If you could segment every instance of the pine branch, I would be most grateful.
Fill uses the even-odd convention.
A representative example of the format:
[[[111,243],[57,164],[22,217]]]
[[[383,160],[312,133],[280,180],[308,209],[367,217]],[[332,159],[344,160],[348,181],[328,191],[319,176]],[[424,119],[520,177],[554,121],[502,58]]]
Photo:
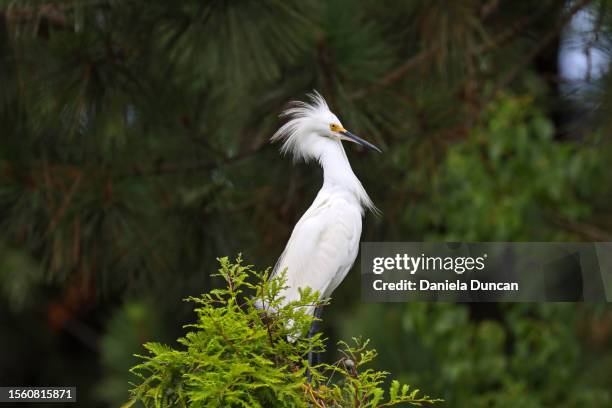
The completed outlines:
[[[72,28],[72,25],[69,21],[65,13],[66,6],[54,3],[49,3],[47,4],[42,4],[35,7],[27,5],[19,7],[7,7],[5,11],[0,11],[0,15],[4,15],[6,21],[10,24],[19,24],[32,22],[37,23],[42,17],[57,27],[68,28]]]
[[[594,225],[569,220],[564,217],[558,215],[550,216],[551,221],[555,224],[570,232],[575,233],[587,239],[599,242],[612,242],[612,233],[604,230]]]
[[[559,36],[561,31],[572,18],[577,13],[589,4],[593,0],[582,0],[574,5],[565,15],[561,17],[558,21],[527,54],[514,65],[500,81],[495,85],[494,90],[491,94],[493,98],[496,93],[510,84],[524,68],[536,58],[549,44],[552,41]]]
[[[437,51],[442,47],[439,46],[434,46],[413,56],[401,65],[387,74],[375,84],[364,89],[359,90],[348,96],[352,100],[358,100],[363,98],[377,90],[391,85],[399,80],[412,70],[435,55]]]
[[[112,173],[112,177],[118,179],[142,176],[154,176],[167,174],[191,172],[210,170],[217,168],[223,165],[235,164],[258,154],[263,146],[258,146],[239,154],[230,157],[226,157],[219,161],[199,160],[188,162],[152,164],[148,164],[144,166],[135,165],[125,171]]]
[[[376,83],[363,89],[358,90],[349,96],[351,100],[359,100],[382,88],[390,86],[401,79],[410,72],[434,56],[441,49],[441,45],[435,45],[430,48],[422,51],[410,58],[401,65],[388,73],[384,76]],[[489,52],[503,44],[514,38],[528,26],[532,24],[542,16],[543,12],[526,15],[520,19],[508,29],[503,31],[492,39],[468,51],[468,55],[471,56]],[[493,10],[489,10],[481,15],[481,19],[486,19]]]
[[[163,163],[161,159],[154,160],[150,163],[142,165],[134,165],[124,170],[115,171],[109,170],[108,166],[92,168],[87,169],[83,166],[79,165],[44,165],[42,167],[32,167],[26,168],[12,169],[10,165],[5,164],[5,175],[9,175],[18,178],[25,173],[33,175],[32,179],[39,179],[38,175],[49,187],[52,183],[52,180],[68,175],[73,179],[78,178],[80,183],[82,178],[91,180],[93,178],[104,177],[116,180],[120,180],[128,178],[139,177],[158,176],[170,174],[177,174],[190,172],[207,171],[226,165],[235,164],[254,156],[258,154],[264,145],[258,145],[251,149],[237,155],[214,161],[208,160],[197,160],[189,162],[183,162]]]

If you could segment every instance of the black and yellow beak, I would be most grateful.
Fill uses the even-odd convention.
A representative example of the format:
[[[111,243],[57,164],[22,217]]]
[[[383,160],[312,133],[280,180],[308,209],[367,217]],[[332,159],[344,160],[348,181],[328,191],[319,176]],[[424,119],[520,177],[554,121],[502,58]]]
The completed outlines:
[[[382,151],[377,147],[354,134],[344,129],[339,132],[342,136],[342,139],[356,143],[368,148],[372,149],[380,153],[382,153]]]

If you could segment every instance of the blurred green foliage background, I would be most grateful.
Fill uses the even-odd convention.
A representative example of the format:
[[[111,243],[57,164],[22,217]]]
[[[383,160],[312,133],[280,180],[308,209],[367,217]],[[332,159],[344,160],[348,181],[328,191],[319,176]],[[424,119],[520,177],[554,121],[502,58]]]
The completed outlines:
[[[321,172],[315,165],[293,164],[267,141],[281,123],[278,114],[287,102],[317,88],[348,128],[384,149],[381,157],[351,146],[346,149],[356,173],[383,214],[381,218],[366,216],[362,241],[612,241],[611,101],[612,2],[604,0],[518,2],[506,0],[216,1],[115,0],[1,1],[0,8],[0,350],[0,385],[77,385],[82,406],[117,406],[126,400],[131,367],[144,341],[173,341],[193,315],[181,299],[221,284],[209,277],[216,268],[216,257],[240,253],[260,270],[275,263],[294,225],[320,186]],[[378,367],[445,400],[448,407],[607,407],[612,405],[612,309],[605,305],[569,304],[445,304],[361,305],[357,264],[326,310],[324,330],[332,340],[363,334],[381,354]],[[581,68],[581,77],[566,75],[568,70]],[[570,46],[573,58],[561,58]]]

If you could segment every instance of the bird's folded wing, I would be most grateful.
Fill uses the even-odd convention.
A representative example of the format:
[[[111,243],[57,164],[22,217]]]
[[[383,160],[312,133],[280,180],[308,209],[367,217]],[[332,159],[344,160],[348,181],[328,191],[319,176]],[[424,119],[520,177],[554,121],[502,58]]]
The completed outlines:
[[[274,274],[287,269],[287,289],[283,293],[287,301],[300,299],[298,288],[310,287],[314,291],[318,291],[322,297],[327,296],[342,279],[354,260],[361,227],[359,210],[349,205],[345,202],[331,202],[324,200],[320,203],[314,202],[312,207],[307,211],[295,227],[283,254],[277,263]],[[355,225],[355,220],[359,220],[359,225]]]

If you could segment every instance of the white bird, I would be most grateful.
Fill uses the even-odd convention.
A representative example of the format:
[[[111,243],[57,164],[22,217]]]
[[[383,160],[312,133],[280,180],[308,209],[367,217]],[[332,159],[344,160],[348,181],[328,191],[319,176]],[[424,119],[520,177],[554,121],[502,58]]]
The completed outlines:
[[[286,269],[286,287],[280,294],[286,302],[300,299],[299,288],[310,287],[313,291],[318,291],[320,299],[327,299],[347,275],[357,256],[362,226],[362,218],[366,209],[374,212],[378,211],[351,168],[342,144],[343,140],[353,142],[380,152],[378,148],[346,130],[336,115],[332,113],[323,97],[317,91],[309,95],[310,103],[295,101],[280,116],[290,118],[272,137],[271,141],[283,141],[281,152],[293,154],[295,160],[315,160],[322,166],[324,175],[323,185],[312,204],[296,224],[288,242],[273,271],[273,275]],[[307,312],[314,315],[314,307],[310,307]]]

